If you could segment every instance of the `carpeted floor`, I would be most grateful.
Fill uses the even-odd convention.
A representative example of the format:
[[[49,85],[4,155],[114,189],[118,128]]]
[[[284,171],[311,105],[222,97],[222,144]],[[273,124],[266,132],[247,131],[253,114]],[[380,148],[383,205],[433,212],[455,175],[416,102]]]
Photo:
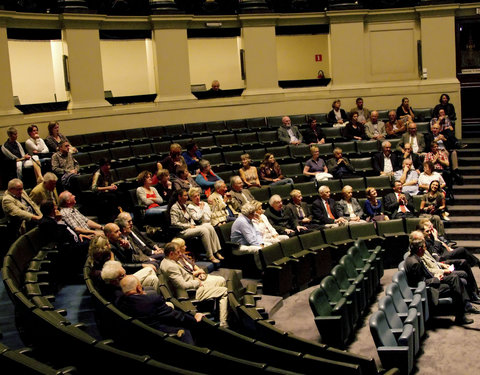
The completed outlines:
[[[479,345],[480,341],[480,315],[472,314],[468,316],[476,321],[472,325],[461,327],[453,325],[453,316],[444,316],[431,319],[419,353],[416,359],[416,368],[412,374],[433,375],[454,373],[459,375],[474,374],[480,374],[480,359],[475,356],[480,353]],[[278,327],[285,330],[290,331],[304,338],[316,341],[320,339],[307,298],[315,286],[302,291],[284,300],[283,305],[271,318],[275,320]],[[351,352],[375,358],[378,367],[382,368],[378,357],[375,346],[368,327],[368,320],[372,312],[377,311],[377,304],[374,303],[356,331],[356,337],[347,349]],[[396,269],[387,269],[382,279],[377,300],[384,295],[384,287],[389,284]],[[473,271],[478,283],[480,279],[480,270],[476,267]]]

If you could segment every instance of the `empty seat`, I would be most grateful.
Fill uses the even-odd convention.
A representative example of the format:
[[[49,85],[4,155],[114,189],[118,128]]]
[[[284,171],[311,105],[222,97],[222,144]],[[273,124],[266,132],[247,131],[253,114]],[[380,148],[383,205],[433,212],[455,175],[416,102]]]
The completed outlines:
[[[260,143],[256,132],[242,132],[244,133],[239,133],[236,135],[238,144],[244,149],[252,149],[260,147]]]
[[[293,282],[292,264],[294,260],[284,256],[279,243],[276,243],[263,248],[259,251],[263,267],[264,276],[263,279],[264,292],[267,294],[280,295],[286,295],[292,290]]]
[[[251,130],[258,131],[262,131],[267,129],[267,124],[264,117],[259,117],[257,118],[250,118],[246,119],[246,123],[248,128]]]
[[[310,180],[310,177],[303,174],[303,168],[302,164],[298,162],[299,163],[284,164],[283,163],[281,167],[283,175],[288,178],[293,178],[291,179],[295,182],[293,183],[305,182]]]
[[[232,132],[239,132],[248,131],[248,128],[247,123],[245,119],[238,119],[234,120],[227,120],[225,123],[227,129]]]
[[[351,288],[344,293],[341,292],[339,287],[332,275],[328,275],[321,280],[320,286],[325,292],[331,304],[336,304],[344,297],[347,301],[347,308],[349,313],[350,321],[352,327],[356,326],[360,313],[359,307],[357,301],[357,297],[355,288]]]
[[[240,145],[238,145],[237,140],[235,134],[223,134],[221,135],[216,135],[215,137],[216,145],[221,148],[224,152],[227,151],[236,149],[240,149]]]
[[[367,187],[373,187],[383,193],[382,194],[382,195],[387,193],[392,189],[391,184],[390,178],[387,176],[368,176],[366,177],[366,181],[365,183]]]
[[[132,153],[138,161],[145,161],[151,159],[152,159],[156,156],[153,154],[152,145],[149,143],[144,143],[142,144],[132,145],[131,148]]]
[[[205,135],[207,132],[206,128],[206,124],[203,122],[198,122],[194,123],[190,123],[184,124],[185,128],[186,134],[190,136],[196,136]]]
[[[161,139],[166,136],[165,126],[156,126],[154,127],[149,127],[145,128],[145,132],[147,137],[151,139],[152,141],[156,141]]]
[[[365,141],[367,140],[363,140],[358,142],[357,143],[357,150],[360,155],[365,157],[367,156],[371,156],[379,151],[379,143],[377,140],[373,140]]]
[[[190,136],[186,133],[186,132],[183,124],[177,124],[173,125],[169,125],[164,127],[165,129],[165,135],[166,135],[171,138],[182,138]]]
[[[311,158],[310,146],[308,145],[301,144],[297,145],[290,145],[289,147],[291,156],[297,160],[298,161],[305,161]]]
[[[124,130],[117,130],[113,131],[105,132],[105,137],[106,141],[113,145],[119,145],[123,144],[128,143],[128,139],[127,138]]]
[[[155,142],[152,144],[153,150],[154,153],[160,156],[165,156],[170,153],[170,148],[171,142],[169,141],[162,141],[160,142]]]
[[[340,142],[344,139],[341,133],[341,127],[323,127],[322,129],[324,133],[327,142],[336,142],[336,141]]]
[[[125,135],[130,142],[131,143],[143,143],[148,141],[149,140],[146,133],[144,128],[135,128],[133,129],[126,129],[125,131]]]
[[[215,134],[226,133],[230,131],[226,128],[224,121],[212,121],[210,122],[206,122],[205,125],[206,132],[210,134]]]
[[[370,176],[374,174],[375,174],[375,172],[372,165],[372,161],[371,157],[365,157],[363,158],[351,158],[350,161],[356,172],[361,174],[364,176]]]

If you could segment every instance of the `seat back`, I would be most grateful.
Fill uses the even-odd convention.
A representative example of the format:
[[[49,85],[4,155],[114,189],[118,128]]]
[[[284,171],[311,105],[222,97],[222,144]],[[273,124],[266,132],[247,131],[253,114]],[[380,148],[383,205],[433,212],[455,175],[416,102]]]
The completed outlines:
[[[373,236],[377,235],[374,223],[370,222],[371,223],[361,223],[353,225],[350,226],[351,238],[353,239],[357,239],[358,237],[362,237]]]
[[[302,249],[302,245],[300,240],[298,236],[295,236],[280,242],[280,243],[283,253],[286,257],[290,257],[294,254],[300,252]]]
[[[267,266],[284,257],[281,247],[279,243],[276,243],[261,249],[261,253],[265,266]]]
[[[392,278],[392,282],[396,283],[398,285],[400,293],[404,299],[410,300],[413,298],[413,294],[408,284],[405,272],[399,271],[394,274]]]
[[[325,292],[322,288],[318,288],[313,290],[309,296],[309,301],[310,307],[315,317],[316,316],[331,316],[332,310],[327,296]]]
[[[385,291],[385,294],[391,296],[392,298],[393,303],[398,314],[399,313],[407,313],[408,311],[408,306],[404,300],[401,294],[398,284],[391,282],[387,287]]]
[[[348,250],[347,254],[351,255],[356,268],[363,268],[365,264],[360,253],[359,249],[355,246],[351,246]]]
[[[369,320],[369,325],[371,334],[377,348],[384,346],[394,347],[398,346],[397,342],[392,332],[391,331],[386,318],[385,311],[379,310],[372,314]]]
[[[389,234],[394,233],[405,233],[403,221],[403,219],[393,219],[395,220],[382,221],[378,221],[377,224],[377,228],[379,235]]]
[[[338,264],[332,269],[331,273],[332,275],[335,279],[337,284],[340,288],[345,290],[349,288],[351,285],[350,281],[349,281],[347,273],[344,266],[340,264]]]
[[[337,302],[343,297],[338,285],[337,284],[335,278],[330,275],[323,278],[320,284],[321,287],[325,292],[329,301],[332,302]]]
[[[325,242],[323,237],[320,232],[314,231],[313,232],[302,234],[299,237],[303,249],[310,249],[319,246],[323,245],[327,242]]]
[[[378,305],[378,309],[383,311],[387,320],[388,325],[392,329],[403,329],[403,323],[398,314],[393,303],[391,296],[385,295],[379,300]]]
[[[345,269],[345,270],[349,278],[355,278],[359,275],[356,269],[355,264],[351,255],[347,254],[340,259],[339,263],[346,268]]]

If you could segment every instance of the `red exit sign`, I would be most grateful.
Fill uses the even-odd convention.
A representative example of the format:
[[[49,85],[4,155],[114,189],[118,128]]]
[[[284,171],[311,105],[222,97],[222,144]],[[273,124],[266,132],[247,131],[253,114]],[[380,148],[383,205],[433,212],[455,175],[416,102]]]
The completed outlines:
[[[317,62],[321,62],[322,60],[322,55],[320,54],[316,54],[315,57],[315,61]]]

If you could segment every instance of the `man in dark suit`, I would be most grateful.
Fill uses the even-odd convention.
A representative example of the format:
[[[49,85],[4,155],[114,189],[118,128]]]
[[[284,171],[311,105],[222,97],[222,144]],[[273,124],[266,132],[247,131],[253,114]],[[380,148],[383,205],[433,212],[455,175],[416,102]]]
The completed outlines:
[[[295,227],[302,226],[306,227],[309,231],[312,230],[317,230],[321,228],[321,226],[315,223],[310,208],[308,204],[302,201],[303,198],[300,190],[296,189],[293,189],[290,194],[291,198],[291,202],[286,205],[285,210],[289,212],[289,216],[293,217]]]
[[[398,155],[392,152],[391,147],[391,143],[388,141],[384,141],[382,144],[382,151],[374,154],[373,159],[373,168],[379,175],[383,175],[392,176],[394,172],[400,169],[401,165],[400,160]]]
[[[417,173],[420,175],[421,172],[423,172],[423,158],[421,158],[419,154],[414,153],[410,144],[406,143],[403,148],[403,153],[400,158],[400,165],[402,165],[404,160],[407,159],[411,159],[412,161],[413,166]]]
[[[243,189],[243,182],[240,176],[233,176],[230,180],[231,189],[230,194],[231,198],[230,207],[235,215],[237,216],[241,211],[242,206],[246,203],[255,200],[251,193],[248,189]]]
[[[346,220],[342,217],[338,217],[335,208],[335,202],[330,196],[330,187],[323,185],[318,189],[320,197],[315,200],[312,205],[312,209],[313,217],[316,221],[322,225],[334,226],[346,224]]]
[[[338,179],[343,178],[356,177],[355,170],[351,164],[348,158],[342,156],[342,148],[336,147],[333,151],[334,158],[329,159],[326,164],[328,169],[328,172],[334,176],[334,178]]]
[[[407,193],[402,193],[403,184],[399,181],[395,181],[393,189],[395,192],[387,194],[384,198],[384,203],[385,209],[389,214],[392,219],[403,218],[415,217],[413,199],[411,195]]]
[[[416,287],[420,281],[424,281],[430,288],[430,296],[431,300],[434,304],[438,304],[438,297],[452,297],[455,310],[455,324],[461,325],[472,324],[474,321],[465,316],[465,308],[468,296],[465,290],[462,282],[460,278],[457,274],[453,274],[443,275],[439,278],[434,276],[426,267],[422,261],[422,257],[425,253],[426,248],[424,236],[420,231],[413,231],[410,235],[410,254],[405,261],[405,268],[408,284],[412,287]]]
[[[194,328],[195,325],[202,320],[203,314],[197,312],[194,316],[190,314],[175,310],[165,302],[163,296],[156,294],[147,294],[143,289],[138,279],[132,275],[127,275],[119,282],[123,293],[116,302],[117,307],[127,314],[142,321],[146,324],[163,332],[170,333],[175,333],[180,340],[186,343],[194,345],[194,341],[188,328]]]
[[[269,207],[265,211],[265,215],[269,221],[275,229],[279,234],[285,234],[289,236],[293,236],[297,232],[303,232],[308,230],[305,226],[301,225],[295,225],[295,221],[290,211],[283,208],[283,203],[281,197],[276,194],[270,197],[269,203]]]

